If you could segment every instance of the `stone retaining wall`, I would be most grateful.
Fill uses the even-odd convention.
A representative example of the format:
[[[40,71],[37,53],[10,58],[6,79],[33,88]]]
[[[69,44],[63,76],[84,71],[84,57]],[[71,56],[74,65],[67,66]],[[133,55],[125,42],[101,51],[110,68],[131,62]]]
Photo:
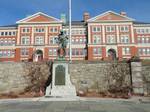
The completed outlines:
[[[144,94],[148,96],[150,96],[150,65],[143,65],[142,68],[142,76],[144,77],[142,77],[144,85]]]
[[[0,63],[0,94],[22,94],[28,92],[39,92],[41,87],[44,87],[47,80],[50,75],[50,65],[49,65],[46,63],[14,63],[9,62],[5,63]]]
[[[84,63],[81,62],[77,63],[70,64],[69,68],[71,76],[72,82],[76,87],[77,91],[92,92],[102,93],[115,92],[124,92],[127,88],[129,89],[131,83],[130,78],[130,71],[129,64],[125,63],[103,63],[105,62],[99,63],[98,62],[92,63]]]
[[[81,91],[86,93],[90,92],[101,93],[108,93],[106,94],[113,93],[128,93],[130,89],[131,85],[130,72],[130,66],[128,63],[114,62],[110,63],[106,62],[84,62],[80,61],[82,62],[74,62],[71,64],[69,64],[69,75],[70,73],[72,83],[75,85],[77,92]],[[40,63],[34,63],[29,62],[25,63],[0,63],[0,95],[2,94],[11,93],[20,94],[24,94],[28,92],[34,92],[35,94],[40,92],[41,90],[45,91],[45,87],[51,82],[51,73],[52,63],[47,64],[49,63],[44,62]],[[143,74],[146,74],[150,72],[147,72]]]

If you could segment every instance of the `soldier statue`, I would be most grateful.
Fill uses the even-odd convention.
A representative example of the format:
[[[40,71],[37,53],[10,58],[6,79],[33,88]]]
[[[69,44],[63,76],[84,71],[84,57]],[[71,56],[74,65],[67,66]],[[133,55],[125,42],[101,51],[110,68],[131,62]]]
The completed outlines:
[[[60,31],[60,35],[59,33],[58,38],[54,38],[56,39],[56,42],[58,45],[59,46],[57,51],[59,59],[60,57],[63,58],[66,56],[66,49],[68,41],[68,37],[65,35],[63,31]],[[61,49],[63,52],[62,57],[61,54]]]

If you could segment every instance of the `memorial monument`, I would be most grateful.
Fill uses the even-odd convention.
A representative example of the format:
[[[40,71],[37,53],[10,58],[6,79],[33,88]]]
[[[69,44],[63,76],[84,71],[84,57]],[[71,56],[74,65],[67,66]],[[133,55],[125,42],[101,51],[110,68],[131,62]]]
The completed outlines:
[[[57,39],[56,37],[56,42],[57,42],[59,47],[58,48],[58,58],[54,61],[53,65],[52,74],[52,81],[51,85],[47,87],[46,92],[46,96],[53,96],[55,97],[60,96],[64,97],[69,96],[76,96],[76,91],[75,86],[72,85],[70,78],[70,74],[68,72],[68,63],[69,65],[68,60],[67,62],[65,58],[66,54],[66,49],[68,41],[68,37],[66,35],[65,36],[63,31],[61,31],[58,37]]]

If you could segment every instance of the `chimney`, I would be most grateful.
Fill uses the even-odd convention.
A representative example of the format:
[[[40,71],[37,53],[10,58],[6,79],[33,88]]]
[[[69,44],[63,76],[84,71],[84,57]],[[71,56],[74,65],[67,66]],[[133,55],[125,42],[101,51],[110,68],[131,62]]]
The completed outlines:
[[[120,15],[125,16],[127,16],[127,13],[125,12],[120,12]]]
[[[62,20],[65,25],[67,21],[66,14],[63,14],[62,12],[61,16],[61,20]]]
[[[86,11],[83,15],[83,19],[85,23],[89,18],[90,20],[90,14],[87,12]]]

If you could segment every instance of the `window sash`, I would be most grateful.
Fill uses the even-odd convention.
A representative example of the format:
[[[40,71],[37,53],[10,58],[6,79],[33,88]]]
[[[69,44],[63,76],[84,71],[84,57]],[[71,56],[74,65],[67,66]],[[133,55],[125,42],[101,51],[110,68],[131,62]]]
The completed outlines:
[[[21,51],[21,55],[24,56],[28,56],[29,54],[29,49],[25,48],[22,48]]]
[[[129,36],[121,36],[121,43],[129,43]]]
[[[114,32],[115,30],[115,26],[106,26],[106,32]]]
[[[15,56],[15,52],[12,50],[0,50],[0,58],[11,58]]]
[[[36,45],[40,45],[44,44],[44,37],[35,37],[35,43]]]
[[[116,43],[116,39],[114,35],[107,35],[107,43],[110,44]]]
[[[21,44],[24,45],[29,45],[30,43],[30,37],[21,37]]]
[[[128,47],[122,49],[123,56],[124,55],[130,55],[131,54],[130,49],[131,48],[126,48]]]
[[[96,55],[102,55],[102,49],[100,48],[93,48],[93,54]]]
[[[93,38],[93,43],[96,44],[100,44],[101,42],[101,37],[98,35],[94,35]]]
[[[128,32],[129,30],[129,26],[120,26],[120,32]]]
[[[49,51],[49,56],[57,56],[57,48],[50,48]]]

